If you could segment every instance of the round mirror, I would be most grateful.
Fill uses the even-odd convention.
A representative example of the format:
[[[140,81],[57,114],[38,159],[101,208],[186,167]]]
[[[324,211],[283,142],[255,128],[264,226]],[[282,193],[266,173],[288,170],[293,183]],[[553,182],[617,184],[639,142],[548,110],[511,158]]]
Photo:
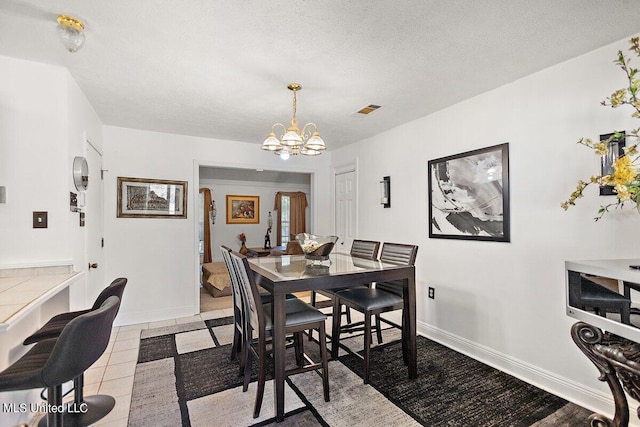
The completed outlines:
[[[88,176],[88,164],[86,158],[78,156],[74,158],[73,165],[73,177],[75,186],[78,191],[83,191],[87,189],[89,177]]]

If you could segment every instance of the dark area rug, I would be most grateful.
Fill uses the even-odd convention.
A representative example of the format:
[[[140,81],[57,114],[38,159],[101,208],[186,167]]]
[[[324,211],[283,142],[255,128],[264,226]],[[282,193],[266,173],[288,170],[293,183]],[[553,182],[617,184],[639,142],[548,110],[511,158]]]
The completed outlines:
[[[327,403],[322,399],[320,377],[312,372],[292,377],[287,383],[291,393],[286,400],[286,419],[278,426],[370,426],[380,424],[399,426],[423,425],[428,426],[524,426],[547,427],[586,425],[591,412],[423,337],[418,337],[418,380],[408,380],[400,343],[382,345],[372,350],[371,385],[362,384],[361,336],[354,335],[347,339],[339,360],[330,362],[331,402]],[[274,424],[271,401],[273,392],[268,383],[260,419],[251,419],[254,384],[250,385],[249,392],[242,393],[238,362],[229,360],[232,317],[154,330],[143,331],[133,389],[129,423],[131,427],[162,426],[264,426]],[[305,341],[305,349],[314,359],[318,354],[318,343]],[[388,329],[385,341],[397,334],[397,329]],[[255,365],[252,370],[253,380],[258,375]],[[271,369],[267,377],[272,378]]]
[[[412,380],[407,379],[407,370],[402,362],[402,349],[400,343],[390,345],[372,352],[371,363],[370,383],[386,397],[424,425],[447,426],[529,426],[545,418],[567,405],[567,401],[437,343],[418,336],[418,366],[419,378]],[[363,368],[362,359],[352,354],[340,357],[340,361],[361,377]],[[584,410],[585,422],[591,412]]]

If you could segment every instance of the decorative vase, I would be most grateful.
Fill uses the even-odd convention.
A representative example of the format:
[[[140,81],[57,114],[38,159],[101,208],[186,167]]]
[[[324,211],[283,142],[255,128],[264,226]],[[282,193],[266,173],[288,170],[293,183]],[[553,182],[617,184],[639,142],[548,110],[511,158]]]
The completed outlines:
[[[241,247],[239,251],[239,253],[246,256],[248,251],[247,252],[247,248],[244,241],[243,243],[242,241]]]

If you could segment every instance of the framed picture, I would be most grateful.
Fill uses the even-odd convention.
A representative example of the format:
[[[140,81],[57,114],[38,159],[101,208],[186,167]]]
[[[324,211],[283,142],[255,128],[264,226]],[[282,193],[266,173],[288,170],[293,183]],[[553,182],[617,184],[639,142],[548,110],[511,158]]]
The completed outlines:
[[[187,218],[187,181],[175,181],[139,178],[117,177],[117,217],[122,218]]]
[[[226,195],[226,224],[258,224],[260,216],[260,207],[259,196],[231,195]]]
[[[510,242],[509,200],[509,158],[508,153],[509,145],[507,143],[428,161],[428,194],[429,238],[439,238],[506,242]]]

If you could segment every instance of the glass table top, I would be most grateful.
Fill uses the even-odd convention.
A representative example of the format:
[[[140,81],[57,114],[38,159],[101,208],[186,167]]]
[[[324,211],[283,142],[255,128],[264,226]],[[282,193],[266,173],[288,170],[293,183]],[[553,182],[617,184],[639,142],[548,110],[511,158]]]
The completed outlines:
[[[305,259],[304,255],[290,255],[274,256],[255,258],[250,258],[249,262],[252,266],[265,271],[276,277],[280,280],[292,280],[322,276],[348,274],[369,271],[376,271],[406,267],[393,264],[353,257],[349,254],[335,253],[329,254],[329,260],[320,262]]]

